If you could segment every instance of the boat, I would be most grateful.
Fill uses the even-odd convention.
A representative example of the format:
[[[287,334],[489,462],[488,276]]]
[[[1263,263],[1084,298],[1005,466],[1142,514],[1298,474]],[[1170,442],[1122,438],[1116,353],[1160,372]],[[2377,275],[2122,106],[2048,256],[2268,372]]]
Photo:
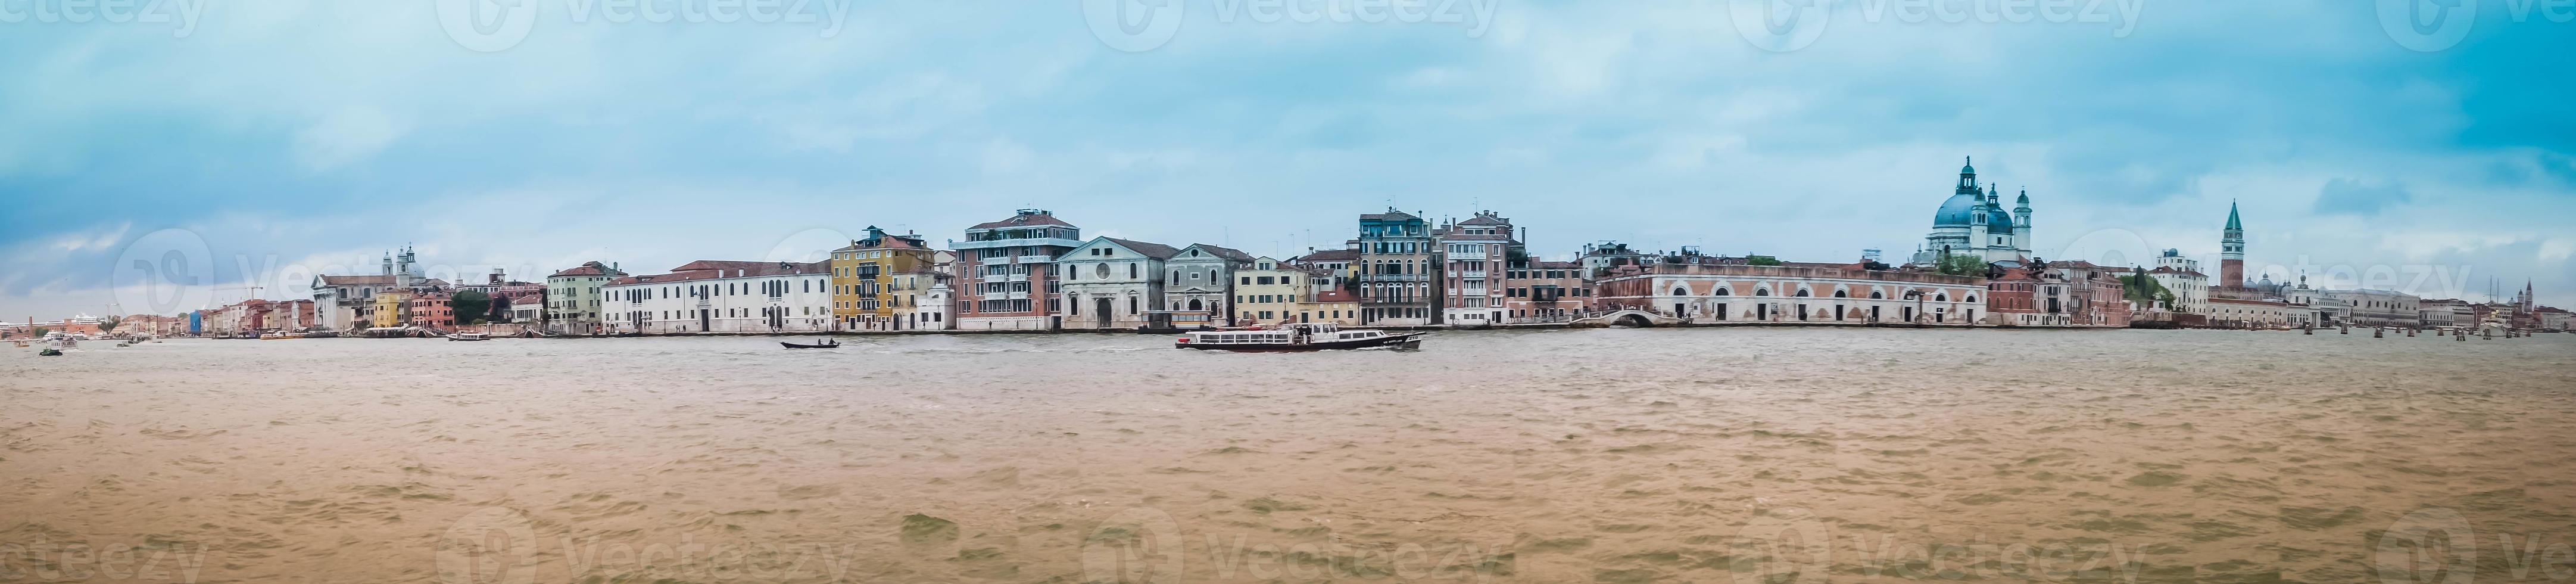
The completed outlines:
[[[490,336],[486,333],[472,332],[459,332],[448,335],[448,339],[452,341],[485,341],[490,340]]]
[[[835,340],[827,340],[822,343],[812,344],[803,344],[788,342],[783,342],[779,343],[785,348],[790,349],[826,349],[839,347],[841,345]]]
[[[40,350],[38,353],[39,356],[59,356],[63,355],[63,352],[56,348],[48,347]]]
[[[1406,349],[1417,348],[1429,332],[1393,333],[1369,329],[1344,330],[1331,323],[1297,323],[1278,328],[1261,328],[1191,332],[1175,340],[1175,348],[1248,352],[1279,352],[1376,348],[1380,347]]]
[[[296,339],[305,338],[304,333],[278,331],[276,332],[263,333],[259,338],[262,340],[275,340]]]

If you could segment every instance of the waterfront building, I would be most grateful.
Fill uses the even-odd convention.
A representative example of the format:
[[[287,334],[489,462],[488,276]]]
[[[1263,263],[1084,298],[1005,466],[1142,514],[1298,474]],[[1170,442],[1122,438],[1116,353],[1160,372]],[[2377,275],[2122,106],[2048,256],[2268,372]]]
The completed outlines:
[[[1523,242],[1516,238],[1513,224],[1493,211],[1479,211],[1468,219],[1444,225],[1436,233],[1440,264],[1439,275],[1443,321],[1454,326],[1489,326],[1505,323],[1509,289],[1504,278],[1512,261],[1526,261],[1527,253]]]
[[[2221,296],[2210,299],[2210,312],[2207,319],[2208,326],[2223,328],[2284,328],[2294,326],[2293,313],[2296,309],[2284,301],[2255,299]]]
[[[948,247],[957,251],[958,263],[954,318],[958,321],[954,328],[965,330],[1053,330],[1061,327],[1061,282],[1055,259],[1083,243],[1080,229],[1042,209],[1020,209],[1013,217],[968,227],[965,241],[948,241]]]
[[[408,295],[403,301],[402,308],[406,323],[412,326],[443,330],[454,330],[457,326],[457,319],[450,303],[453,293],[443,289],[424,289]]]
[[[408,245],[397,253],[388,250],[381,260],[380,273],[373,275],[347,275],[343,276],[317,275],[310,287],[310,296],[316,305],[316,326],[335,329],[348,330],[377,326],[376,308],[379,304],[372,299],[376,293],[397,288],[408,289],[428,279],[424,277],[417,263],[414,250]]]
[[[370,325],[376,328],[395,327],[404,326],[410,322],[406,312],[407,300],[413,293],[412,289],[405,287],[398,287],[389,289],[378,290],[371,296],[372,304],[369,309]]]
[[[2540,306],[2535,308],[2535,312],[2538,316],[2539,330],[2566,332],[2571,330],[2571,324],[2576,324],[2576,314],[2572,314],[2568,311],[2552,307]]]
[[[1613,268],[1618,266],[1646,264],[1651,255],[1633,250],[1628,244],[1613,241],[1604,241],[1594,244],[1586,244],[1577,260],[1583,270],[1582,277],[1588,280],[1604,276]]]
[[[2208,313],[2209,285],[2208,276],[2200,271],[2198,261],[2182,256],[2179,250],[2168,248],[2158,257],[2156,267],[2146,273],[2150,278],[2174,297],[2168,310],[2175,313],[2204,315]]]
[[[1531,324],[1567,322],[1588,311],[1592,292],[1587,271],[1580,262],[1570,261],[1555,262],[1528,260],[1525,255],[1522,260],[1508,267],[1504,273],[1504,324]]]
[[[1942,257],[1953,254],[1967,254],[1981,257],[1988,263],[2026,260],[2031,258],[2032,225],[2030,201],[2026,190],[2021,193],[2013,210],[2008,212],[2001,206],[1998,189],[1989,183],[1981,191],[1972,159],[1962,167],[1952,195],[1937,210],[1932,229],[1923,246],[1912,258],[1912,263],[1919,266],[1936,266]]]
[[[2358,289],[2324,291],[2325,295],[2339,301],[2347,312],[2343,321],[2354,326],[2373,327],[2398,327],[2413,328],[2421,325],[2421,301],[2418,297],[2400,292],[2385,290]]]
[[[2423,299],[2418,302],[2421,328],[2446,328],[2474,326],[2477,322],[2475,308],[2468,302],[2456,299]]]
[[[562,270],[549,275],[546,280],[544,324],[548,331],[558,334],[597,334],[603,325],[602,313],[601,289],[607,282],[628,276],[614,264],[591,261],[575,267]]]
[[[2049,263],[2047,267],[2067,288],[2069,326],[2084,327],[2127,328],[2134,314],[2127,300],[2127,291],[2116,270],[2082,261],[2060,261]]]
[[[2069,313],[2075,300],[2063,275],[2034,265],[1992,269],[1987,284],[1986,308],[1990,314],[1980,324],[2017,327],[2072,327],[2076,321]]]
[[[930,248],[921,236],[907,234],[889,234],[877,227],[869,226],[866,237],[832,252],[830,262],[832,286],[832,312],[838,329],[878,331],[922,329],[925,321],[936,323],[935,315],[944,313],[944,308],[924,313],[920,308],[930,287],[941,279],[938,264],[938,252]]]
[[[827,332],[833,329],[832,296],[828,262],[700,261],[679,266],[667,274],[630,276],[613,280],[601,288],[606,333],[656,334],[687,333],[794,333]]]
[[[1116,330],[1170,327],[1170,322],[1153,322],[1153,314],[1165,312],[1166,263],[1180,251],[1164,244],[1097,236],[1054,259],[1063,274],[1062,289],[1065,314],[1060,326],[1066,330]]]
[[[1232,322],[1236,306],[1232,303],[1235,272],[1252,266],[1257,259],[1240,250],[1201,243],[1183,248],[1167,262],[1164,306],[1174,312],[1205,313],[1194,323],[1174,323],[1184,328],[1205,324]]]
[[[1697,324],[1801,323],[1815,325],[1859,325],[1875,323],[1913,323],[1936,326],[1971,326],[1978,320],[1987,283],[1984,277],[1944,275],[1927,271],[1867,271],[1862,264],[1784,263],[1780,265],[1754,265],[1708,261],[1695,263],[1653,263],[1617,266],[1595,282],[1595,310],[1638,309],[1686,319]]]
[[[953,284],[957,279],[956,275],[959,256],[956,252],[941,250],[934,252],[929,284],[924,290],[919,302],[910,307],[913,312],[909,319],[915,323],[918,330],[953,330],[956,325],[952,316],[956,310],[955,294]]]
[[[1391,207],[1386,212],[1359,215],[1359,236],[1349,242],[1358,255],[1355,261],[1357,292],[1362,304],[1362,324],[1384,326],[1424,326],[1438,324],[1441,320],[1438,246],[1427,220]]]
[[[1324,287],[1334,290],[1353,290],[1356,277],[1356,263],[1360,254],[1356,248],[1350,248],[1327,250],[1315,250],[1310,248],[1307,254],[1287,259],[1284,263],[1288,265],[1313,269],[1325,275],[1330,280]]]
[[[1253,259],[1251,266],[1235,273],[1235,302],[1237,316],[1233,323],[1239,325],[1271,325],[1295,322],[1332,323],[1357,326],[1362,305],[1357,295],[1335,286],[1352,281],[1335,277],[1328,269],[1277,261],[1267,257]]]

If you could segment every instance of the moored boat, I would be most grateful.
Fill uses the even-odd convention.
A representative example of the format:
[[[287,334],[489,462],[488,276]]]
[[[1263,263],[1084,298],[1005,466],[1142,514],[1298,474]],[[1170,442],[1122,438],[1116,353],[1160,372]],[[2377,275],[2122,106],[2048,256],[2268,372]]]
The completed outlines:
[[[490,336],[486,333],[472,332],[459,332],[448,335],[449,340],[454,341],[485,341],[490,340]]]
[[[1271,352],[1377,348],[1417,348],[1428,332],[1390,333],[1381,330],[1363,329],[1344,330],[1332,323],[1297,323],[1278,328],[1206,331],[1188,333],[1175,340],[1175,348],[1253,352]]]
[[[810,344],[803,344],[788,342],[783,342],[779,343],[785,348],[790,349],[823,349],[836,348],[840,346],[839,342],[835,340],[826,340],[822,343]]]

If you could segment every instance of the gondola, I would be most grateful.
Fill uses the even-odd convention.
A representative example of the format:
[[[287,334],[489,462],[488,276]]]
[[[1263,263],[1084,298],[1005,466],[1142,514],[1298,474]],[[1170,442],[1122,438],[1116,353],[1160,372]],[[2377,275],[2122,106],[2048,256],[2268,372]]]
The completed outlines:
[[[841,345],[836,341],[826,341],[825,343],[819,344],[803,344],[788,342],[783,342],[779,343],[785,348],[790,349],[824,349],[837,348]]]

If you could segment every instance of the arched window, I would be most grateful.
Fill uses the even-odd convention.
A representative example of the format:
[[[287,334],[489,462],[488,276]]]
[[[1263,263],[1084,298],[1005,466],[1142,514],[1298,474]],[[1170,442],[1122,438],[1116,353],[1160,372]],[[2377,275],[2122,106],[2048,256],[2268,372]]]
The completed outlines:
[[[1848,298],[1849,296],[1847,291],[1842,289],[1837,289],[1832,296],[1835,298]]]
[[[1934,300],[1934,301],[1939,302],[1947,302],[1948,300],[1946,294],[1936,294]]]
[[[1972,294],[1965,297],[1964,302],[1970,303],[1974,303],[1978,302],[1977,297]]]
[[[1810,297],[1811,295],[1810,290],[1802,288],[1792,294],[1796,297]]]
[[[1712,295],[1717,296],[1729,296],[1730,292],[1729,288],[1722,284],[1714,289]]]
[[[1870,295],[1870,299],[1884,299],[1885,297],[1882,291],[1873,290]]]
[[[1677,286],[1677,287],[1673,289],[1672,296],[1689,296],[1688,292],[1686,288]]]
[[[1771,294],[1767,288],[1757,288],[1754,296],[1770,296]]]
[[[1139,264],[1131,262],[1128,266],[1129,267],[1128,274],[1128,278],[1135,279],[1139,277]]]

